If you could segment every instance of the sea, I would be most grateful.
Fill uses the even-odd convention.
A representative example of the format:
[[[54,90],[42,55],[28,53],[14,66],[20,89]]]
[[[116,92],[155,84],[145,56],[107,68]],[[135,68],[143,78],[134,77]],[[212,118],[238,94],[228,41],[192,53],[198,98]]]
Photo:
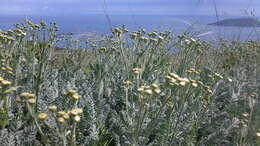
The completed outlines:
[[[77,38],[83,37],[87,34],[91,33],[100,34],[111,34],[111,28],[115,28],[124,24],[130,31],[134,31],[140,29],[144,29],[148,31],[154,31],[152,30],[162,31],[169,30],[176,34],[180,34],[186,32],[190,33],[196,37],[203,40],[215,40],[219,39],[230,40],[238,40],[242,41],[255,40],[260,40],[260,28],[248,27],[234,27],[212,26],[206,25],[220,20],[231,18],[244,18],[241,16],[221,16],[191,15],[110,15],[100,14],[98,15],[76,16],[26,16],[4,15],[0,15],[0,29],[5,30],[14,28],[14,24],[23,22],[26,18],[30,20],[35,23],[38,23],[42,20],[48,23],[52,22],[56,22],[59,27],[59,33],[73,33],[74,37]]]

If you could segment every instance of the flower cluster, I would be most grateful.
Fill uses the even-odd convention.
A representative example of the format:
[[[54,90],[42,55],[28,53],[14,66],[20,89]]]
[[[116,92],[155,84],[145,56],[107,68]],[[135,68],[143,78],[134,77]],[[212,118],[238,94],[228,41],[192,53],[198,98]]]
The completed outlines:
[[[178,76],[177,74],[173,73],[168,73],[170,74],[165,77],[167,81],[168,84],[172,86],[182,87],[186,86],[190,84],[193,87],[198,87],[199,85],[203,85],[203,83],[201,81],[189,79],[184,77],[184,78]]]
[[[2,77],[0,75],[0,89],[9,87],[9,85],[10,87],[12,83],[10,81],[6,80]]]
[[[142,69],[140,68],[133,68],[133,70],[132,70],[134,75],[139,75],[142,71]]]
[[[124,81],[124,86],[128,87],[133,85],[134,84],[130,81]]]
[[[80,95],[74,90],[70,90],[64,95],[66,96],[73,100],[74,101],[78,101],[80,99]]]
[[[48,110],[52,113],[53,113],[55,118],[58,123],[63,124],[66,122],[78,122],[76,123],[80,122],[80,114],[84,113],[83,112],[83,110],[79,108],[77,108],[70,110],[66,112],[67,111],[57,111],[57,107],[54,105],[50,106],[49,105]],[[46,113],[41,113],[38,115],[38,119],[41,120],[46,120],[48,116]]]
[[[192,74],[199,75],[201,71],[200,70],[196,70],[193,68],[191,68],[187,70],[186,73]]]
[[[152,85],[148,86],[142,86],[137,89],[137,91],[141,93],[142,94],[152,95],[153,94],[160,94],[161,92],[161,91],[158,85],[154,83]]]
[[[29,93],[25,92],[26,93],[21,93],[20,95],[20,99],[17,99],[18,104],[20,102],[25,102],[31,105],[34,105],[36,102],[36,95],[34,94]]]
[[[2,32],[0,32],[0,40],[5,41],[5,42],[8,41],[15,41],[15,38],[12,37],[7,35],[6,33]]]

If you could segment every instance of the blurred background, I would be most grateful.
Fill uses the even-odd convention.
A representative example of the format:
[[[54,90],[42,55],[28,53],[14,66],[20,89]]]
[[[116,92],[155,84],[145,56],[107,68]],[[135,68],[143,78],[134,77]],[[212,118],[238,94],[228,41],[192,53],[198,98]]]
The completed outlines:
[[[245,27],[235,26],[209,26],[208,24],[227,19],[242,18],[250,18],[258,19],[260,12],[260,1],[256,0],[174,0],[1,0],[0,10],[0,28],[4,30],[11,29],[13,24],[20,22],[27,18],[35,22],[42,20],[50,22],[51,21],[57,22],[60,27],[60,33],[70,32],[79,37],[83,36],[88,33],[96,33],[105,34],[111,32],[111,28],[124,24],[132,31],[138,29],[143,28],[149,31],[156,29],[159,30],[170,30],[176,33],[182,33],[186,31],[190,32],[194,32],[202,39],[216,39],[221,38],[229,40],[258,40],[259,28],[252,26]]]

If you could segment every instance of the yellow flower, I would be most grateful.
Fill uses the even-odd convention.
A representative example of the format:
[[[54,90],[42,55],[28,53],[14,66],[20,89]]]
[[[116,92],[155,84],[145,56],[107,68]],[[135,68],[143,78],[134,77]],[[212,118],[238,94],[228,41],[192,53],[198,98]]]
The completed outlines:
[[[226,79],[229,81],[227,82],[232,82],[234,81],[230,78]]]
[[[10,86],[12,83],[11,82],[6,80],[2,80],[1,83],[3,86]]]
[[[189,79],[185,78],[178,78],[179,81],[189,83],[191,81]]]
[[[147,42],[149,39],[146,37],[140,37],[139,39],[144,42]]]
[[[180,78],[179,77],[177,74],[173,73],[169,73],[170,76],[176,79]]]
[[[79,121],[80,123],[80,118],[81,120],[80,116],[76,115],[74,118],[74,121],[78,123]]]
[[[193,72],[197,71],[193,68],[188,69]]]
[[[153,83],[151,86],[151,88],[155,89],[159,87],[157,84]]]
[[[167,75],[166,77],[165,75],[166,80],[169,80],[174,79],[172,77]]]
[[[14,71],[13,70],[11,67],[7,66],[6,69],[10,71]]]
[[[63,116],[63,117],[65,120],[69,120],[70,118],[69,114],[67,113],[66,112]]]
[[[78,109],[72,109],[69,113],[74,116],[78,115],[83,113],[83,110],[80,108],[76,108]]]
[[[161,92],[162,91],[158,88],[153,91],[157,94],[160,94]]]
[[[6,71],[7,74],[12,75],[13,75],[13,72],[11,71]]]
[[[133,33],[129,36],[133,39],[136,39],[137,38],[137,34],[135,33]]]
[[[210,87],[206,85],[204,86],[206,89],[210,89]]]
[[[198,75],[199,74],[201,73],[198,71],[194,71],[194,73]]]
[[[32,98],[28,100],[28,103],[32,105],[36,103],[36,99],[34,98]]]
[[[152,95],[153,91],[152,93],[152,90],[148,89],[143,92],[150,95]]]
[[[192,86],[196,88],[197,86],[198,88],[198,84],[196,83],[192,83]]]
[[[72,95],[72,99],[77,100],[79,100],[80,96],[80,95],[76,93],[77,94]]]
[[[136,90],[139,92],[144,92],[144,87],[142,86]]]
[[[243,112],[242,117],[247,118],[250,116],[248,113],[244,113]]]
[[[176,79],[172,78],[168,81],[171,83],[176,83],[178,81]]]
[[[217,73],[214,74],[217,78],[222,79],[223,79],[223,76]]]
[[[211,94],[214,92],[210,89],[207,89],[207,91],[210,95]]]
[[[3,71],[6,71],[6,68],[5,67],[1,67],[2,72]]]
[[[197,81],[197,84],[200,85],[204,85],[203,82],[199,81]]]
[[[59,111],[58,113],[57,111],[57,116],[61,116],[60,117],[64,115],[65,114],[67,113],[64,111]]]
[[[54,106],[50,106],[49,105],[48,110],[53,112],[57,110],[57,106],[53,105]]]
[[[196,83],[198,81],[191,79],[188,80],[192,83]]]
[[[133,85],[134,84],[130,81],[126,81],[125,80],[124,85],[129,86]]]
[[[41,120],[46,120],[48,116],[46,113],[41,113],[38,115],[38,119]]]
[[[0,82],[2,82],[4,80],[0,75]]]
[[[181,86],[185,86],[186,84],[187,83],[183,81],[179,83]]]
[[[30,93],[21,93],[20,96],[22,98],[26,98],[27,99]]]
[[[69,90],[67,93],[68,96],[71,95],[78,93],[74,90]]]
[[[194,73],[190,70],[187,70],[186,73]]]
[[[133,70],[132,70],[135,75],[139,75],[141,73],[141,69],[139,68],[133,68]]]
[[[60,117],[56,120],[60,123],[63,124],[65,121],[65,119],[61,117]]]
[[[34,94],[30,94],[29,93],[28,98],[36,98],[36,95]]]

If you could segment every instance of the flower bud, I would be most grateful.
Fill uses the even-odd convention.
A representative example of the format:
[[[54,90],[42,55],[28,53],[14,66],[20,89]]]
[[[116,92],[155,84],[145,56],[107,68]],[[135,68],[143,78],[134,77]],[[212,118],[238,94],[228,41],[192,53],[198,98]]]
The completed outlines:
[[[65,119],[61,117],[60,117],[56,120],[61,124],[63,124],[65,121]]]
[[[28,100],[28,103],[32,105],[36,103],[36,99],[34,98],[32,98]]]
[[[49,106],[48,109],[49,111],[53,112],[57,110],[57,106],[53,105],[54,106]]]
[[[78,123],[79,121],[80,123],[80,116],[76,115],[74,118],[74,121]]]
[[[38,115],[38,119],[41,120],[46,120],[48,116],[46,113],[41,113]]]

